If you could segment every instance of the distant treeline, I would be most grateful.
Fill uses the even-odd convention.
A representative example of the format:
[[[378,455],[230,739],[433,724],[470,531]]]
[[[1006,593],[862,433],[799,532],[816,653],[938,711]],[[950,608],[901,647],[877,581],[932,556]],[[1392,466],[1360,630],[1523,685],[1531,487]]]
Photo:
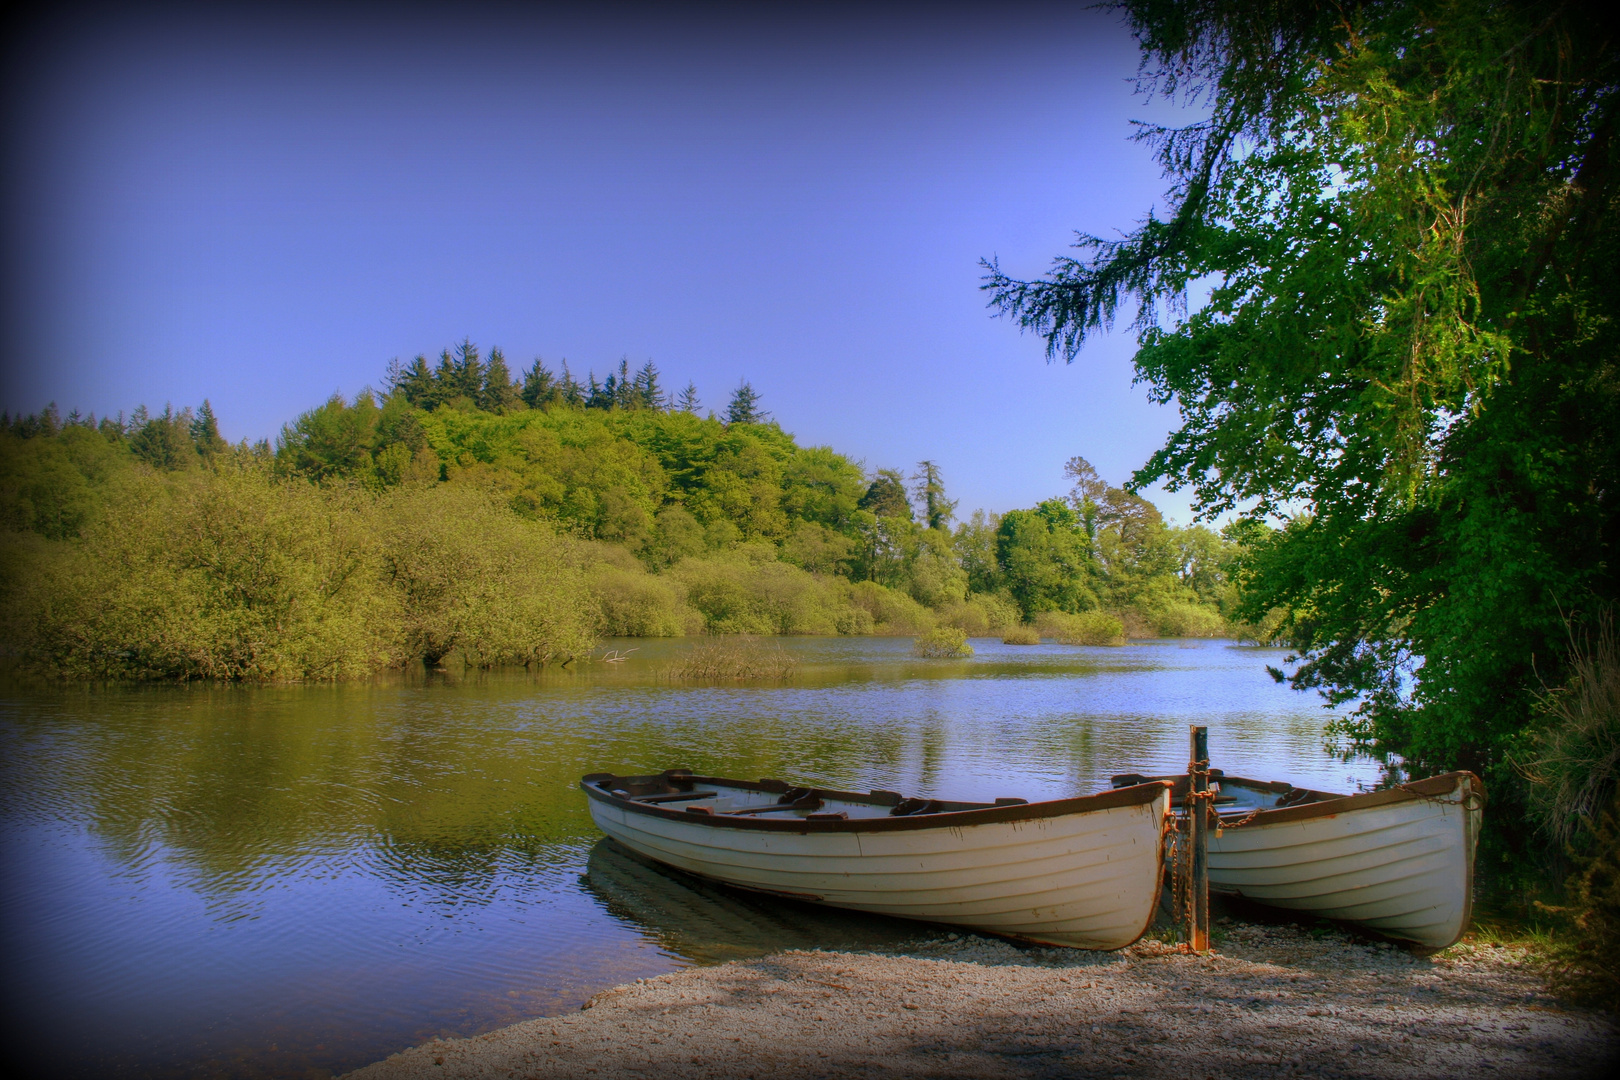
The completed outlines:
[[[1030,622],[1061,638],[1062,616],[1090,613],[1132,635],[1267,637],[1265,629],[1232,624],[1247,535],[1167,526],[1151,503],[1104,482],[1081,457],[1068,462],[1073,491],[1032,508],[958,522],[937,465],[869,471],[828,447],[801,447],[762,411],[759,395],[745,381],[720,414],[702,414],[695,386],[670,396],[653,363],[581,381],[537,362],[515,380],[500,353],[464,343],[438,360],[390,365],[384,391],[331,399],[285,426],[275,444],[226,444],[210,406],[99,419],[54,410],[0,421],[0,525],[5,529],[3,587],[8,647],[31,667],[72,677],[276,679],[346,677],[413,662],[548,663],[583,655],[598,637],[707,633],[914,634],[947,624],[980,636]]]

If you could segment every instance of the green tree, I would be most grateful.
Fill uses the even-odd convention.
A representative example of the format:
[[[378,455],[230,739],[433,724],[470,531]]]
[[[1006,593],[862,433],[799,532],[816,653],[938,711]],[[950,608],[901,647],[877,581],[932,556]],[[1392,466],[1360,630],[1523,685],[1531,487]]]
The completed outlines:
[[[936,463],[926,460],[918,463],[917,470],[911,478],[915,482],[914,495],[924,509],[924,523],[928,529],[946,529],[954,514],[956,502],[945,498],[945,489],[941,473]]]
[[[191,428],[193,418],[189,409],[184,409],[177,413],[167,404],[161,416],[149,417],[144,406],[137,410],[129,444],[136,457],[155,468],[172,471],[195,466],[197,462],[197,449],[192,439]]]
[[[1143,89],[1206,100],[1210,119],[1179,130],[1147,129],[1170,179],[1167,217],[1152,214],[1119,241],[1087,236],[1041,280],[1018,280],[990,264],[986,286],[1000,310],[1045,337],[1050,355],[1073,359],[1087,335],[1110,324],[1122,303],[1136,312],[1138,373],[1154,400],[1178,405],[1182,424],[1132,481],[1193,487],[1202,511],[1297,516],[1248,555],[1249,615],[1280,606],[1293,613],[1284,628],[1305,659],[1292,681],[1358,707],[1341,729],[1357,747],[1425,771],[1462,766],[1490,772],[1500,789],[1517,783],[1502,754],[1530,721],[1538,688],[1558,681],[1565,612],[1581,620],[1620,593],[1615,544],[1620,473],[1620,296],[1611,274],[1620,249],[1614,202],[1620,178],[1620,57],[1611,20],[1597,6],[1505,4],[1474,0],[1395,0],[1349,6],[1135,1],[1121,5],[1144,49]],[[1194,282],[1210,290],[1202,308],[1184,306]]]
[[[697,414],[701,407],[701,403],[694,382],[689,381],[676,400],[675,407],[681,411],[693,414]]]
[[[196,451],[203,459],[210,459],[225,450],[228,445],[219,432],[217,422],[209,401],[205,399],[189,424],[189,433]]]
[[[1043,611],[1079,612],[1097,607],[1097,598],[1089,583],[1095,572],[1088,542],[1072,509],[1064,501],[1055,499],[1043,502],[1031,510],[1014,510],[1002,515],[996,529],[996,557],[1000,580],[1028,619]]]
[[[909,522],[914,520],[914,510],[909,500],[904,478],[898,470],[880,469],[859,501],[859,508],[870,512],[879,518],[897,518]]]
[[[725,420],[727,424],[752,424],[763,423],[770,415],[759,408],[760,396],[745,378],[734,393],[726,411]]]
[[[491,349],[487,363],[483,369],[482,380],[476,399],[479,408],[489,412],[503,414],[517,407],[522,401],[519,387],[515,386],[501,350],[496,347]]]

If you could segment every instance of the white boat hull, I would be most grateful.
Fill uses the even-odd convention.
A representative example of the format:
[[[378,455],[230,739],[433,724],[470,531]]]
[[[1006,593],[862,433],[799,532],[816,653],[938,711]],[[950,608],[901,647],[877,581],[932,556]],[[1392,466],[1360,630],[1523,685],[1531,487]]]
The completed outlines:
[[[820,830],[723,826],[670,812],[648,813],[594,793],[589,804],[594,821],[608,836],[644,857],[727,884],[850,909],[973,928],[1049,944],[1104,950],[1123,948],[1139,938],[1153,918],[1159,898],[1163,861],[1163,825],[1170,810],[1167,786],[1151,800],[1068,813],[1046,813],[1017,820],[982,820],[1033,810],[1029,805],[962,814],[940,814],[923,827],[892,828],[899,823],[848,823],[862,827]]]
[[[1389,936],[1440,949],[1455,942],[1467,928],[1471,913],[1474,857],[1484,802],[1477,778],[1462,772],[1381,792],[1262,812],[1251,823],[1208,836],[1208,859],[1210,887],[1268,904],[1329,918],[1356,921]]]

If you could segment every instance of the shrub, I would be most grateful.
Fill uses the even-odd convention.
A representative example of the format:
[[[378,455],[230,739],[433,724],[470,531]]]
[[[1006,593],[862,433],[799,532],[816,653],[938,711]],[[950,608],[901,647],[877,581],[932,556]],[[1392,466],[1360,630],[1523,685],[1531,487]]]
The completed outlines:
[[[850,604],[865,611],[872,620],[872,633],[900,636],[917,634],[933,629],[936,621],[934,615],[910,596],[887,588],[875,582],[865,581],[846,586]]]
[[[686,588],[688,604],[702,615],[706,632],[713,634],[831,634],[861,632],[862,621],[852,613],[838,584],[773,558],[768,548],[754,551],[755,545],[741,545],[736,551],[705,558],[687,558],[676,564],[667,574]]]
[[[958,658],[972,656],[973,650],[966,640],[966,635],[959,629],[952,627],[938,627],[919,636],[914,643],[913,653],[919,657],[932,658]]]
[[[1185,602],[1175,602],[1166,606],[1154,616],[1153,620],[1158,636],[1185,638],[1212,638],[1222,636],[1226,629],[1225,621],[1218,612],[1210,608]]]
[[[698,644],[666,669],[666,678],[679,681],[726,680],[786,680],[796,672],[798,661],[777,644],[767,647],[753,638],[721,638]]]
[[[427,488],[398,490],[377,503],[384,580],[397,595],[404,654],[432,665],[457,650],[468,665],[529,664],[571,659],[590,650],[597,614],[586,589],[579,551],[541,524],[520,518],[490,494],[452,483]]]
[[[1067,645],[1094,646],[1117,646],[1126,644],[1124,626],[1120,618],[1106,612],[1095,610],[1076,614],[1053,612],[1041,612],[1036,619],[1036,625],[1041,635]]]
[[[1554,990],[1580,1003],[1613,1011],[1620,1010],[1620,794],[1615,795],[1593,831],[1589,852],[1579,859],[1580,867],[1570,882],[1572,920],[1570,938],[1553,949],[1553,965],[1549,980]]]
[[[375,541],[359,494],[275,483],[261,468],[227,466],[218,471],[131,472],[110,485],[102,512],[86,525],[81,539],[31,545],[24,572],[9,595],[8,635],[30,667],[72,678],[271,680],[338,678],[368,673],[398,659],[397,600],[379,581]]]
[[[1018,625],[1007,628],[1002,639],[1004,644],[1017,645],[1036,645],[1041,643],[1041,635],[1035,627],[1030,625]]]
[[[1540,703],[1545,725],[1530,738],[1530,752],[1521,759],[1520,769],[1532,783],[1531,804],[1546,827],[1562,845],[1568,846],[1580,825],[1589,826],[1614,795],[1620,764],[1620,637],[1615,631],[1612,610],[1601,613],[1591,634],[1580,634],[1571,629],[1567,668],[1570,674],[1563,686],[1544,695]]]
[[[962,601],[945,605],[936,612],[940,623],[961,628],[969,637],[993,635],[1021,624],[1022,617],[1017,606],[1005,597],[997,594],[972,594]]]
[[[597,610],[596,633],[604,637],[665,637],[682,635],[688,628],[687,614],[695,615],[696,629],[701,629],[702,617],[683,604],[679,583],[635,569],[598,564],[587,575],[588,592],[595,599]]]

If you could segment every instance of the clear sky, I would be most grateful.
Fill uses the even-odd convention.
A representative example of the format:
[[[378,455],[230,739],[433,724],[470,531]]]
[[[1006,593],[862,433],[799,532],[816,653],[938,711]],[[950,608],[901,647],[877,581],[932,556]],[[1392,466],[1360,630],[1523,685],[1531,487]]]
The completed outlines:
[[[986,311],[979,257],[1034,277],[1083,230],[1105,235],[1129,228],[1160,198],[1163,184],[1147,148],[1129,141],[1132,119],[1173,120],[1167,106],[1134,96],[1137,48],[1116,17],[1071,5],[975,5],[956,8],[602,9],[589,16],[528,7],[353,7],[338,15],[259,8],[77,9],[12,38],[7,77],[6,218],[8,357],[0,406],[31,411],[47,403],[100,413],[211,400],[227,438],[273,438],[282,424],[329,396],[380,384],[387,361],[437,351],[463,338],[503,349],[515,370],[539,356],[580,373],[653,359],[673,387],[693,379],[706,407],[721,408],[742,377],[801,444],[829,444],[877,469],[937,460],[961,509],[1009,510],[1067,490],[1061,463],[1081,453],[1117,483],[1156,449],[1176,418],[1133,385],[1128,334],[1097,339],[1073,366],[1045,363],[1042,342]],[[1149,493],[1176,520],[1189,520],[1186,496]]]

